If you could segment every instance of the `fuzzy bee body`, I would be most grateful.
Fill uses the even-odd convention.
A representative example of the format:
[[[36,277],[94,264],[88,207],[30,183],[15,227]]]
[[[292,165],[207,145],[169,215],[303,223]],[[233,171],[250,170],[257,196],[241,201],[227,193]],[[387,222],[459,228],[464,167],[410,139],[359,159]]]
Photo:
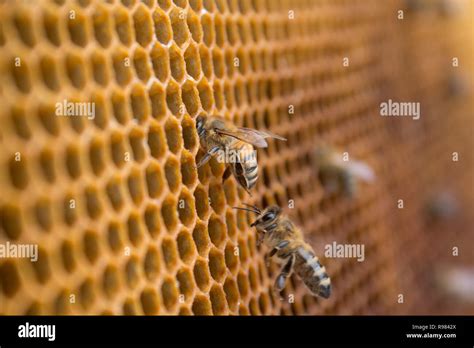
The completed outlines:
[[[258,243],[265,243],[271,250],[267,257],[272,257],[276,258],[277,262],[283,265],[281,272],[277,278],[274,285],[275,290],[281,292],[285,286],[286,280],[291,274],[294,271],[303,282],[313,295],[325,298],[329,298],[331,291],[331,282],[324,266],[320,263],[311,246],[304,241],[302,232],[293,223],[287,216],[281,213],[281,209],[276,206],[271,206],[262,211],[255,207],[250,207],[253,209],[239,208],[251,211],[258,215],[257,219],[251,225],[256,227],[259,236]]]
[[[343,160],[343,155],[332,148],[323,146],[315,152],[315,161],[318,168],[318,176],[320,181],[327,192],[332,193],[341,193],[347,197],[353,197],[357,194],[358,182],[361,181],[368,183],[375,181],[375,175],[373,171],[368,165],[361,161],[351,160]]]
[[[206,163],[211,157],[219,154],[232,155],[233,161],[227,162],[228,166],[224,174],[224,180],[232,173],[240,185],[248,192],[255,186],[258,178],[258,166],[255,149],[254,147],[268,147],[265,138],[271,137],[286,141],[286,139],[265,131],[259,131],[247,128],[239,128],[229,121],[217,116],[206,117],[202,116],[198,116],[196,120],[196,127],[202,148],[207,152],[198,164],[199,167]]]

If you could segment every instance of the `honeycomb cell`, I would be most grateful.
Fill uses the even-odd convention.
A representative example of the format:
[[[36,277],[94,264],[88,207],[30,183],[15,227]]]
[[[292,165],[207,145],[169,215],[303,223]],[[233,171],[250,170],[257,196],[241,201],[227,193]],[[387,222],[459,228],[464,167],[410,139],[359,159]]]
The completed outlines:
[[[60,88],[59,79],[56,67],[57,66],[55,60],[51,57],[42,57],[39,62],[40,66],[41,76],[47,88],[51,89],[53,91],[58,91]]]
[[[135,50],[133,59],[134,65],[135,70],[138,77],[140,79],[144,82],[148,81],[148,80],[151,76],[151,68],[148,61],[148,55],[146,51],[140,47],[136,47],[138,48]]]
[[[53,12],[45,10],[43,14],[43,26],[46,37],[49,42],[55,46],[61,46],[61,36],[59,28],[59,19],[57,15]]]
[[[154,237],[158,235],[161,229],[161,223],[158,206],[154,205],[148,205],[145,211],[144,216],[144,220],[148,231],[150,235]]]
[[[103,281],[103,290],[107,297],[112,298],[115,296],[120,289],[118,269],[114,266],[112,265],[108,265],[110,266],[107,266],[102,277]]]
[[[163,12],[158,9],[153,13],[153,18],[155,29],[155,34],[159,42],[164,45],[167,45],[170,41],[172,37],[172,29],[169,17]]]
[[[226,228],[223,222],[219,218],[214,215],[209,219],[208,225],[208,229],[211,242],[218,248],[222,246],[226,239]]]
[[[17,267],[15,263],[10,260],[8,260],[0,264],[0,273],[1,285],[1,289],[4,295],[8,297],[12,297],[18,292],[21,287],[21,282]]]
[[[211,304],[209,300],[206,296],[201,295],[197,295],[194,299],[192,306],[192,311],[194,315],[202,316],[203,315],[211,315],[212,313],[212,308]]]
[[[71,273],[76,269],[77,263],[74,254],[74,248],[73,244],[69,241],[65,241],[62,243],[61,250],[61,255],[63,266],[66,272]]]
[[[236,283],[233,279],[229,278],[225,281],[223,288],[225,293],[225,298],[227,302],[227,304],[230,310],[234,312],[237,310],[239,299],[239,291]]]
[[[10,204],[5,204],[7,205],[2,205],[0,210],[1,218],[2,234],[5,233],[8,239],[15,240],[19,238],[22,232],[23,227],[22,224],[21,212],[19,208],[15,206]]]
[[[140,5],[135,11],[133,15],[134,26],[135,32],[136,41],[141,45],[145,47],[152,41],[153,31],[153,21],[151,16],[149,12],[144,5]]]
[[[221,286],[217,285],[216,285],[211,288],[210,293],[210,299],[212,307],[212,311],[214,315],[222,315],[227,314],[228,310],[225,293],[224,292]]]
[[[144,192],[142,183],[141,178],[141,172],[137,169],[133,169],[130,174],[128,178],[128,189],[130,197],[134,203],[138,206],[140,205],[143,200],[144,196]]]
[[[198,112],[200,107],[199,102],[198,92],[194,83],[190,81],[187,81],[182,87],[182,100],[185,106],[188,113],[192,116],[196,115]]]
[[[144,313],[146,315],[155,315],[159,313],[159,308],[160,310],[158,295],[157,291],[151,288],[147,288],[142,291],[142,292],[140,296],[141,305]]]
[[[154,158],[159,159],[166,153],[166,138],[162,127],[158,126],[154,126],[150,128],[148,135],[148,146],[151,154]]]
[[[158,249],[154,247],[150,247],[147,251],[144,260],[144,272],[148,280],[153,281],[155,281],[158,277],[160,273],[160,257]]]
[[[165,308],[169,311],[173,310],[173,307],[176,306],[178,299],[178,289],[176,285],[176,281],[173,279],[166,279],[163,283],[161,287],[161,292]]]
[[[159,119],[163,118],[166,114],[166,93],[164,89],[158,84],[154,84],[149,91],[149,98],[151,105],[151,116],[155,119]]]
[[[172,272],[175,268],[177,264],[179,259],[178,252],[175,240],[174,240],[167,238],[162,241],[162,253],[165,263],[165,265],[169,272]]]
[[[223,255],[222,252],[216,249],[211,249],[210,253],[209,254],[209,266],[210,272],[214,280],[215,280],[220,283],[223,279],[224,278],[226,273],[225,260]]]
[[[127,46],[131,45],[132,39],[132,34],[131,30],[132,26],[130,17],[129,12],[121,8],[114,12],[114,16],[115,28],[116,32],[121,43]]]
[[[138,257],[133,256],[126,262],[125,267],[125,274],[126,282],[128,286],[130,289],[134,289],[138,285],[141,275]]]
[[[169,157],[166,163],[165,164],[165,174],[169,189],[172,192],[176,192],[178,189],[181,181],[181,177],[180,166],[179,161],[174,157]]]
[[[144,230],[141,218],[140,217],[137,212],[132,212],[128,218],[127,223],[128,237],[131,243],[135,246],[136,246],[140,245],[143,239],[144,234]]]
[[[175,8],[168,14],[170,19],[173,35],[173,39],[176,44],[181,47],[189,40],[190,35],[189,30],[187,26],[186,19],[186,13],[181,9]]]
[[[205,220],[209,211],[209,200],[206,192],[203,187],[199,186],[195,188],[194,195],[196,206],[196,210],[200,219]]]
[[[92,16],[93,26],[95,39],[101,46],[105,48],[109,46],[112,40],[111,29],[112,31],[111,24],[112,26],[110,14],[106,8],[102,6],[98,6],[93,15]]]
[[[184,296],[184,300],[186,301],[188,299],[192,298],[196,285],[194,281],[193,275],[190,269],[186,268],[179,270],[176,276],[176,278],[179,284],[179,288],[180,294]]]
[[[191,226],[194,221],[195,212],[195,208],[194,199],[190,193],[184,190],[179,196],[178,205],[178,212],[179,218],[181,222],[184,226]]]
[[[204,292],[208,291],[210,284],[211,279],[210,278],[209,268],[207,264],[204,260],[197,260],[194,266],[193,272],[195,281],[200,290]]]
[[[99,245],[99,238],[98,236],[95,232],[91,231],[86,231],[83,237],[83,250],[86,257],[88,261],[92,264],[96,262],[99,257],[100,250]]]
[[[196,253],[195,245],[194,244],[193,239],[190,233],[186,231],[182,231],[178,236],[177,241],[180,258],[184,263],[190,263],[193,259],[193,258]]]
[[[166,230],[170,232],[174,231],[178,225],[178,216],[177,209],[178,203],[172,196],[168,196],[164,201],[162,205],[161,212],[162,218],[166,227]]]

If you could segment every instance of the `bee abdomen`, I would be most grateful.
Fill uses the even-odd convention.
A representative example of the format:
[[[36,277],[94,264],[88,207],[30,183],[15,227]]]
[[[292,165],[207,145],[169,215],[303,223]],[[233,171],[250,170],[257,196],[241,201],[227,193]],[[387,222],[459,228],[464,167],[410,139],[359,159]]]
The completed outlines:
[[[329,298],[331,291],[331,284],[329,276],[327,275],[325,267],[320,263],[318,257],[312,252],[301,247],[298,250],[296,257],[295,271],[312,293],[323,298]]]
[[[258,166],[255,160],[245,165],[245,169],[248,186],[249,189],[255,186],[256,182],[258,178]]]

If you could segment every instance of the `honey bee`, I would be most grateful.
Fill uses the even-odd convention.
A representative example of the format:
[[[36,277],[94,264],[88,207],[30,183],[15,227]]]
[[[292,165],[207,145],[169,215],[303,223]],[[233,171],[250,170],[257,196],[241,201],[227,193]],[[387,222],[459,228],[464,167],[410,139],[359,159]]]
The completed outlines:
[[[316,165],[318,166],[318,177],[327,192],[331,193],[336,192],[341,193],[349,197],[354,197],[357,192],[358,181],[361,181],[369,183],[375,181],[375,175],[373,171],[368,165],[361,161],[351,160],[344,160],[343,154],[336,151],[332,148],[326,146],[322,146],[316,151],[315,156]]]
[[[331,292],[331,282],[326,272],[325,267],[321,265],[311,246],[304,241],[302,233],[293,223],[281,210],[278,206],[270,206],[262,211],[255,206],[246,205],[248,208],[238,207],[233,208],[237,209],[249,211],[257,215],[257,219],[250,226],[256,227],[258,235],[257,241],[257,245],[264,243],[270,248],[270,252],[266,256],[267,265],[270,258],[275,257],[278,263],[283,264],[280,274],[277,277],[274,284],[274,288],[277,292],[281,292],[285,287],[287,279],[294,270],[296,273],[313,295],[328,299]]]
[[[220,117],[216,116],[207,117],[199,115],[196,119],[196,127],[202,148],[207,151],[197,165],[198,168],[208,162],[212,156],[224,157],[224,162],[229,164],[223,176],[223,180],[226,180],[232,173],[239,184],[249,193],[251,188],[255,186],[258,176],[258,166],[254,147],[260,148],[264,148],[268,146],[265,138],[274,138],[285,141],[286,139],[267,131],[262,131],[246,128],[237,127],[231,122]]]

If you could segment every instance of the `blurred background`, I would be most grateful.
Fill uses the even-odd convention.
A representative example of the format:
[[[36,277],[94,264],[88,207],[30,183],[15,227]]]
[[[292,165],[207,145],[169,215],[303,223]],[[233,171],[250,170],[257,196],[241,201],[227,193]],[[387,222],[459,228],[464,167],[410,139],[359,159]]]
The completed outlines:
[[[1,219],[0,244],[38,244],[38,262],[17,258],[0,258],[0,314],[202,314],[206,315],[409,314],[474,314],[473,154],[473,1],[464,0],[441,1],[365,0],[36,0],[1,0],[0,5],[0,199]],[[264,266],[265,247],[256,247],[256,234],[246,213],[231,209],[243,202],[260,206],[279,203],[303,231],[330,275],[334,290],[329,300],[313,298],[297,277],[290,278],[282,302],[271,289],[279,268]],[[197,171],[195,158],[200,153],[194,118],[201,113],[226,117],[240,126],[270,130],[287,138],[288,142],[273,142],[258,153],[260,177],[251,197],[231,178],[222,184],[223,165],[213,159]],[[371,166],[377,176],[375,183],[361,186],[352,200],[324,192],[312,157],[318,143],[330,144]],[[380,103],[388,100],[421,104],[421,118],[380,116]],[[365,259],[323,257],[325,244],[364,244]],[[94,104],[94,117],[58,115],[58,102]]]

